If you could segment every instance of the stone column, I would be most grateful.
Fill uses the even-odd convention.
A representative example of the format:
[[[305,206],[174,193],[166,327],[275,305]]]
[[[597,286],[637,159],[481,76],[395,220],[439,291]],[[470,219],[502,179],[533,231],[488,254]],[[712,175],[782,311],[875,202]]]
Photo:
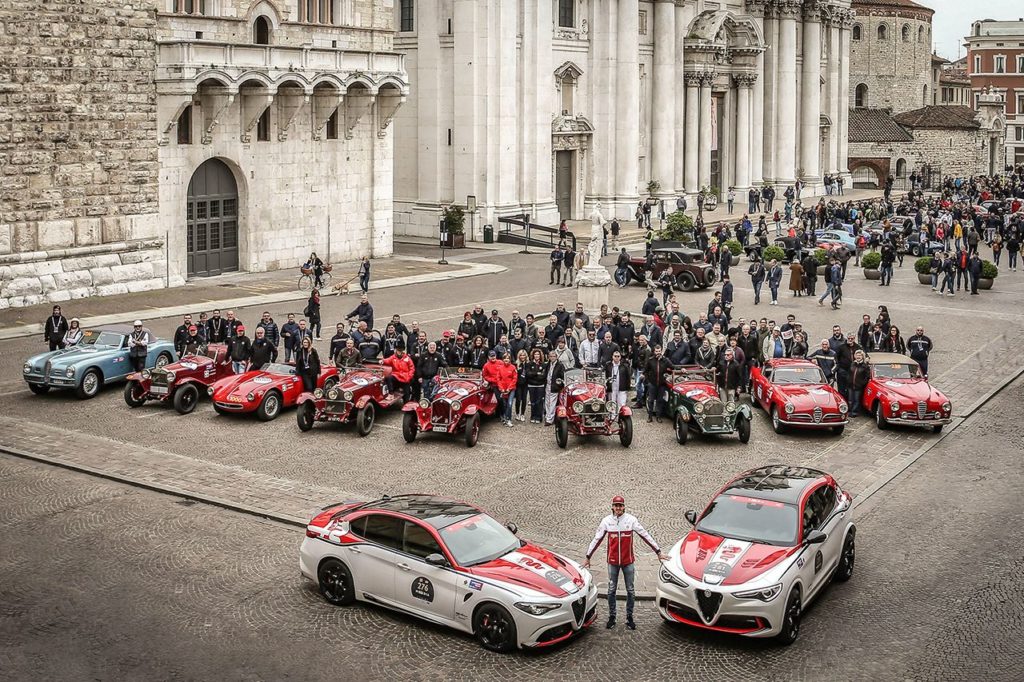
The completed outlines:
[[[840,97],[839,112],[840,123],[838,133],[839,146],[838,163],[840,172],[849,177],[848,151],[849,101],[850,70],[849,66],[850,44],[850,35],[854,15],[851,11],[847,10],[842,13],[842,25],[840,31],[840,65],[839,88]],[[852,182],[847,182],[845,187],[852,190]]]
[[[616,55],[616,87],[614,94],[616,105],[616,174],[615,185],[616,205],[610,208],[612,215],[622,215],[622,211],[630,208],[638,199],[638,169],[639,147],[639,91],[638,0],[618,0],[618,16]],[[624,215],[633,216],[630,211]]]
[[[829,156],[826,171],[830,173],[834,173],[840,170],[839,161],[840,97],[839,93],[840,85],[840,44],[840,27],[833,13],[828,24],[829,32],[828,71],[827,79],[828,95],[828,113],[831,124],[829,130]],[[849,55],[844,55],[843,60],[848,59]]]
[[[699,122],[699,87],[702,74],[688,71],[685,75],[685,88],[686,92],[685,103],[685,161],[684,182],[686,194],[694,194],[699,190],[698,183],[698,144]]]
[[[700,125],[698,147],[698,190],[702,187],[710,187],[711,181],[711,153],[712,131],[711,85],[714,78],[714,73],[702,73],[699,90],[699,106]]]
[[[554,79],[552,61],[552,0],[526,0],[523,4],[524,10],[521,55],[523,77],[520,82],[520,114],[518,124],[522,141],[520,146],[519,183],[521,190],[520,201],[524,208],[538,206],[550,207],[553,203],[553,192],[551,168],[552,158],[552,137],[551,133],[552,115],[556,108],[552,100]],[[577,211],[583,211],[578,205]]]
[[[518,108],[517,88],[521,77],[517,52],[518,32],[518,0],[491,0],[487,21],[489,59],[490,63],[487,93],[486,138],[488,203],[478,227],[482,236],[482,225],[495,219],[494,208],[510,208],[518,205],[518,148],[517,123],[521,117]],[[553,78],[549,71],[545,92],[552,92]],[[465,201],[465,196],[457,196],[456,200]]]
[[[765,90],[763,77],[765,60],[763,52],[757,58],[757,66],[756,73],[763,75],[755,80],[752,93],[752,104],[750,140],[751,148],[751,164],[750,179],[753,184],[763,183],[764,173],[764,167],[763,162],[765,146],[764,141],[764,104]]]
[[[762,133],[760,143],[762,147],[762,173],[764,181],[772,182],[777,175],[776,148],[776,138],[778,83],[777,68],[779,57],[779,24],[778,15],[773,4],[767,1],[764,5],[764,38],[768,47],[762,57],[763,73],[759,90],[762,113]]]
[[[458,84],[453,93],[454,115],[452,154],[454,201],[463,206],[468,195],[475,195],[481,208],[491,205],[495,199],[486,181],[488,166],[486,102],[489,96],[498,96],[497,84],[489,82],[487,67],[488,63],[487,52],[490,42],[479,39],[488,32],[488,5],[474,0],[453,0],[453,43],[452,56],[454,67],[453,77]],[[467,240],[472,239],[471,231],[479,234],[480,222],[477,215],[476,226],[466,225]],[[446,143],[446,130],[442,130],[436,144],[443,150]]]
[[[744,195],[751,185],[751,91],[757,79],[757,74],[742,73],[734,76],[737,92],[736,126],[735,145],[735,186],[742,203],[747,199]]]
[[[610,204],[615,191],[616,148],[616,105],[614,97],[599,95],[616,92],[616,74],[615,70],[617,19],[615,0],[592,0],[591,44],[592,68],[590,79],[592,92],[597,94],[591,98],[595,132],[593,136],[592,166],[593,172],[590,201],[602,201],[605,212],[610,210]]]
[[[674,85],[676,64],[675,7],[673,0],[661,0],[655,4],[654,28],[653,98],[653,118],[651,147],[652,151],[652,178],[661,184],[661,195],[669,196],[674,188],[674,161],[676,129],[674,123],[675,89]]]
[[[675,24],[676,35],[675,71],[673,86],[675,91],[674,118],[675,139],[674,160],[674,187],[677,195],[685,194],[686,189],[685,178],[685,148],[686,110],[684,62],[684,44],[686,33],[686,10],[683,5],[675,5],[675,12],[676,17]]]
[[[801,178],[806,186],[813,187],[821,185],[820,160],[820,117],[821,107],[820,88],[821,42],[821,21],[822,5],[816,0],[805,0],[803,17],[802,48],[803,57],[802,70],[800,133],[800,160]]]
[[[777,185],[791,184],[795,180],[797,130],[796,119],[796,19],[801,9],[800,4],[792,0],[780,0],[777,5],[779,16],[777,78],[777,99],[775,107],[777,114],[777,128],[775,132],[774,177]]]
[[[433,205],[441,200],[442,172],[447,173],[447,166],[442,170],[443,155],[440,145],[446,134],[446,126],[442,126],[441,116],[442,90],[440,83],[441,65],[438,17],[438,12],[421,12],[417,22],[417,55],[414,72],[410,73],[410,79],[417,84],[412,93],[416,106],[417,172],[416,201]],[[434,235],[436,224],[427,234]]]

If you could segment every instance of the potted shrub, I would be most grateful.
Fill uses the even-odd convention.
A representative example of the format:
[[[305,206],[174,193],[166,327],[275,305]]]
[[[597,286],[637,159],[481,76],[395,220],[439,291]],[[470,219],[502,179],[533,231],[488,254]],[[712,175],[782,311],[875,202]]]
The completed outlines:
[[[913,267],[918,274],[918,279],[921,284],[932,285],[931,272],[931,266],[932,258],[929,256],[925,256],[917,259]]]
[[[829,251],[819,248],[814,250],[813,255],[815,261],[817,265],[817,275],[821,277],[825,275],[829,260]]]
[[[724,247],[728,249],[731,254],[731,265],[734,266],[738,265],[740,261],[740,255],[742,252],[742,246],[738,240],[734,239],[729,239],[724,242]]]
[[[656,234],[657,240],[674,241],[678,241],[685,245],[692,245],[694,242],[694,226],[692,218],[680,211],[676,211],[668,215],[663,229],[659,230]]]
[[[465,220],[463,208],[455,204],[445,207],[443,214],[448,229],[447,232],[448,237],[444,242],[446,248],[463,248],[465,244],[464,224]]]
[[[785,259],[785,253],[783,249],[777,246],[772,245],[764,249],[763,256],[763,262],[768,263],[773,260],[774,260],[780,263]]]
[[[861,265],[864,270],[865,277],[870,280],[880,280],[881,276],[879,268],[881,261],[881,254],[877,252],[870,252],[863,255],[861,259]]]
[[[647,188],[648,196],[653,197],[659,193],[661,189],[661,183],[656,180],[650,180],[647,184]]]
[[[987,260],[983,260],[982,265],[981,275],[978,281],[978,288],[987,290],[993,288],[994,280],[998,275],[998,267],[992,262]]]

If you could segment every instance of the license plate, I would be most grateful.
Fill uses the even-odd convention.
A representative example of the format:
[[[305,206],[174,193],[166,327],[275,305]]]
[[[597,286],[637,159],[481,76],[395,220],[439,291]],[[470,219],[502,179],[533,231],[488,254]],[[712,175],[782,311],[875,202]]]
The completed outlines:
[[[153,386],[151,389],[151,393],[158,395],[164,395],[168,393],[168,388],[166,387]]]

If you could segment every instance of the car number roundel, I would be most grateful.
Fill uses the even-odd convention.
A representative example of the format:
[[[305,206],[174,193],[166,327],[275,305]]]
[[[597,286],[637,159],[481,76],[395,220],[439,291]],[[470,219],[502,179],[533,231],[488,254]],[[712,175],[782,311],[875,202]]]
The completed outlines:
[[[420,576],[413,581],[411,587],[411,593],[413,597],[428,602],[432,602],[434,598],[434,589],[430,580],[424,577]]]

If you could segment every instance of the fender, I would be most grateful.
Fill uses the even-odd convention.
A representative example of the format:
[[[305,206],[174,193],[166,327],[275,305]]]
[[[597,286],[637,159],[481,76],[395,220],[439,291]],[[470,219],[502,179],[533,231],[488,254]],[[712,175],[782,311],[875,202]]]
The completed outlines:
[[[556,418],[567,418],[568,414],[567,409],[563,406],[558,406],[556,409]]]
[[[478,405],[469,405],[464,411],[464,416],[468,417],[473,415],[480,411]],[[452,421],[456,421],[454,418]]]
[[[310,392],[302,392],[296,401],[296,405],[301,405],[307,402],[312,401],[316,401],[314,394]]]
[[[360,409],[364,407],[367,403],[371,401],[371,395],[363,395],[356,401],[354,406],[356,409]]]
[[[196,384],[198,389],[200,387],[205,388],[206,384],[201,381],[196,377],[187,377],[189,378],[184,378],[180,381],[175,381],[175,386],[178,387],[183,386],[187,384]]]
[[[691,416],[688,409],[681,406],[677,408],[677,414],[683,421],[687,423],[691,420]]]
[[[135,372],[130,374],[126,378],[127,381],[136,381],[146,393],[151,393],[152,380],[144,378],[140,372]]]
[[[752,420],[752,411],[750,406],[744,403],[737,406],[737,410],[738,414],[742,414],[747,420]]]
[[[418,412],[419,406],[418,402],[411,401],[404,404],[401,409],[402,412]],[[420,416],[417,414],[418,418]]]
[[[621,407],[619,412],[619,416],[622,417],[632,416],[632,409],[627,405]]]

